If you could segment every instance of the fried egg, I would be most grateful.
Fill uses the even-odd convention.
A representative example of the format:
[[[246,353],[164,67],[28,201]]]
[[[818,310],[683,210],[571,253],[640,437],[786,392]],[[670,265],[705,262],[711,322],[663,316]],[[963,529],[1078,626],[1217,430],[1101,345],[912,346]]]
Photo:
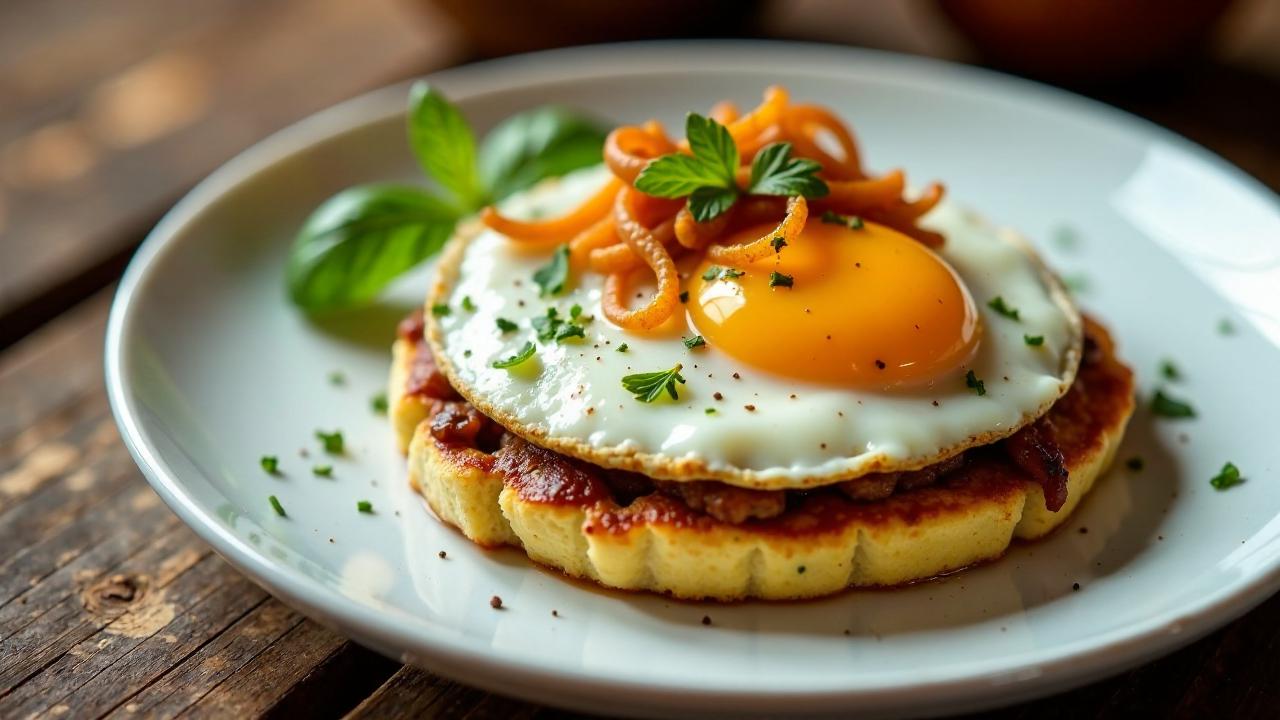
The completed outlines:
[[[936,252],[889,228],[869,222],[857,228],[812,218],[799,236],[772,256],[735,268],[692,260],[681,265],[685,310],[657,331],[639,333],[615,327],[599,313],[604,277],[577,272],[561,294],[542,298],[532,275],[552,257],[549,247],[529,248],[478,225],[460,232],[443,255],[429,300],[428,337],[441,368],[463,396],[510,431],[551,449],[597,464],[674,480],[714,479],[745,487],[776,489],[812,487],[873,473],[921,468],[967,449],[1003,438],[1043,414],[1072,385],[1083,342],[1080,315],[1058,282],[1024,241],[951,203],[942,203],[920,223],[945,235],[947,243]],[[509,200],[502,210],[516,217],[554,215],[576,205],[607,179],[602,167],[577,173]],[[672,385],[678,395],[641,403],[622,383],[622,377],[678,367],[683,382]],[[576,305],[584,337],[538,341],[536,327],[552,307],[560,320],[568,318]],[[494,368],[493,362],[513,356],[532,340],[535,356],[513,368]],[[762,236],[771,226],[745,228],[729,244]],[[652,288],[634,287],[639,304]]]

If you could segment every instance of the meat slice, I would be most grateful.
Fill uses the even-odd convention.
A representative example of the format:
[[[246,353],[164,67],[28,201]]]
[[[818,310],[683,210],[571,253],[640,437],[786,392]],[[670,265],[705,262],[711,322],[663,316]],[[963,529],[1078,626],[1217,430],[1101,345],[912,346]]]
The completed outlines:
[[[682,499],[692,510],[704,512],[717,520],[733,524],[739,524],[751,519],[769,519],[782,514],[786,508],[786,493],[779,490],[771,491],[744,489],[712,481],[675,482],[671,481],[659,481],[658,486],[663,493]]]
[[[1054,440],[1051,421],[1046,417],[1025,427],[1004,441],[1003,446],[1012,461],[1042,487],[1047,509],[1055,513],[1064,506],[1067,496],[1067,485],[1069,474],[1063,453]]]

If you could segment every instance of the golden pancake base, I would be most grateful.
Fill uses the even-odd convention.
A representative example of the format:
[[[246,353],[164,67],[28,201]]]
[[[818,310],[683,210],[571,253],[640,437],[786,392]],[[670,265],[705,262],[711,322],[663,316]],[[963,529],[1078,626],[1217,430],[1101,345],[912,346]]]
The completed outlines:
[[[479,451],[438,443],[424,422],[429,406],[397,392],[413,349],[409,342],[396,342],[391,399],[398,441],[409,446],[409,480],[439,518],[482,546],[518,546],[538,562],[615,589],[652,591],[689,599],[800,599],[832,594],[849,587],[892,586],[938,576],[1003,555],[1014,538],[1038,539],[1066,521],[1114,457],[1132,409],[1132,399],[1111,425],[1104,427],[1086,452],[1076,453],[1069,464],[1068,500],[1060,512],[1047,511],[1039,485],[1002,476],[976,479],[955,487],[926,487],[857,506],[858,510],[823,520],[790,509],[783,523],[733,525],[665,507],[676,503],[659,495],[645,496],[624,509],[610,501],[586,505],[533,502],[488,469],[491,457]]]

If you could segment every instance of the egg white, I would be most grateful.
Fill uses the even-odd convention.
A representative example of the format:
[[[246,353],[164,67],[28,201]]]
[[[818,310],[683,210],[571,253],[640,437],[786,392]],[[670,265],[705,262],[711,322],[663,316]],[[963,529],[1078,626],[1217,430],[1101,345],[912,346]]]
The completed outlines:
[[[599,313],[603,277],[590,272],[574,278],[567,293],[550,299],[539,298],[532,274],[549,260],[549,250],[531,251],[489,229],[472,226],[453,240],[441,260],[428,304],[448,304],[451,313],[429,319],[428,336],[443,372],[468,400],[508,429],[536,443],[597,464],[642,472],[651,477],[676,480],[715,479],[740,486],[771,489],[810,487],[877,472],[920,468],[973,446],[994,442],[1040,416],[1071,386],[1079,360],[1082,336],[1080,316],[1061,286],[1024,241],[949,203],[942,203],[922,223],[945,234],[947,241],[940,253],[964,281],[979,308],[984,329],[979,349],[969,364],[922,387],[876,392],[829,386],[771,375],[708,347],[691,351],[675,335],[645,336],[614,327]],[[597,167],[546,183],[505,203],[503,210],[516,217],[557,214],[573,207],[604,181],[606,170]],[[554,305],[564,317],[575,303],[595,318],[586,325],[586,340],[537,344],[536,357],[515,370],[493,369],[492,360],[509,357],[534,335],[529,320]],[[680,362],[684,367],[678,401],[638,402],[620,383],[625,374],[665,370]],[[1018,322],[998,315],[985,304],[998,294],[1021,314]],[[986,395],[978,396],[964,381],[969,368],[985,382]],[[498,316],[518,322],[519,330],[503,334],[496,327]],[[1023,335],[1043,335],[1043,346],[1027,346]],[[462,298],[470,297],[474,311],[463,310]]]

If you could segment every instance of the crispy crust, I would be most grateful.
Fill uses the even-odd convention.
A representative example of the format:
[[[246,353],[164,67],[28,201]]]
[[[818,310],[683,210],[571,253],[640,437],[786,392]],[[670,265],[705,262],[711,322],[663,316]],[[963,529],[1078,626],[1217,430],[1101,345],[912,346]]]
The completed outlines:
[[[796,489],[823,486],[876,473],[917,470],[948,459],[970,448],[991,444],[1011,435],[1044,415],[1072,385],[1079,365],[1083,339],[1083,323],[1079,312],[1062,283],[1035,252],[1027,240],[1013,230],[1001,229],[996,232],[1002,240],[1016,246],[1032,261],[1049,296],[1069,320],[1073,339],[1063,354],[1060,375],[1062,379],[1058,395],[1005,427],[975,434],[952,446],[941,448],[932,455],[903,459],[875,456],[848,471],[803,477],[776,478],[748,468],[710,467],[698,457],[674,458],[660,454],[646,453],[631,447],[598,447],[579,438],[550,436],[544,428],[526,423],[493,404],[462,381],[444,349],[441,329],[435,318],[428,313],[425,335],[440,370],[454,388],[473,405],[513,433],[529,441],[563,454],[605,467],[640,473],[653,478],[675,481],[714,479],[735,486],[756,489]],[[446,304],[468,246],[485,229],[477,222],[461,225],[442,253],[425,306]],[[559,180],[551,179],[529,191],[535,195],[553,192]]]
[[[1109,336],[1101,327],[1089,322],[1085,361],[1071,390],[1048,416],[1070,472],[1067,502],[1058,513],[1046,510],[1042,490],[1000,454],[987,451],[940,485],[904,492],[876,502],[855,502],[827,489],[804,494],[779,518],[734,524],[717,521],[660,492],[646,495],[623,507],[607,495],[586,491],[568,496],[549,491],[538,476],[498,466],[492,454],[436,440],[426,422],[418,425],[409,446],[410,481],[438,516],[483,546],[521,546],[532,560],[616,589],[657,591],[679,597],[727,600],[747,598],[786,599],[822,596],[853,586],[891,586],[933,577],[1001,556],[1014,538],[1035,539],[1062,525],[1112,460],[1133,408],[1132,373],[1116,359]],[[394,353],[398,364],[407,362],[413,345],[401,338]],[[393,387],[394,408],[402,408],[403,392]]]

